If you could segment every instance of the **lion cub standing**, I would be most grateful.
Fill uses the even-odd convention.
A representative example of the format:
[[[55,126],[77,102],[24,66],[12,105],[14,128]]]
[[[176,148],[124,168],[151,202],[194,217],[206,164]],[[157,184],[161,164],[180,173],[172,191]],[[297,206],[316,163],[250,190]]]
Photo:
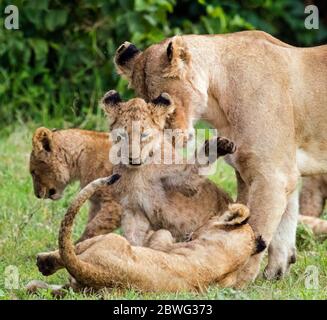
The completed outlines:
[[[30,172],[32,176],[35,195],[39,198],[48,198],[54,200],[60,199],[64,190],[68,184],[76,180],[80,182],[81,189],[89,183],[97,178],[109,176],[112,172],[112,166],[108,158],[111,145],[106,133],[75,129],[61,130],[50,130],[41,126],[35,132],[32,139],[32,143],[33,147],[30,158]],[[120,226],[121,209],[120,205],[116,202],[109,190],[106,189],[97,191],[90,199],[90,207],[88,223],[84,232],[79,241],[98,235],[108,233],[114,230]]]
[[[105,95],[102,101],[104,109],[108,116],[110,127],[110,135],[113,140],[119,138],[121,148],[128,147],[126,152],[121,151],[120,163],[114,166],[113,172],[122,176],[112,189],[123,208],[121,224],[124,235],[131,245],[146,246],[156,237],[155,233],[163,229],[168,230],[177,242],[183,241],[198,228],[207,223],[211,217],[222,214],[232,202],[231,198],[205,177],[198,174],[200,164],[196,158],[193,164],[186,164],[181,155],[174,151],[173,143],[165,133],[164,129],[168,118],[174,111],[174,106],[168,94],[164,93],[149,103],[139,98],[132,99],[126,102],[122,102],[118,93],[112,90]],[[230,141],[223,138],[211,139],[197,155],[204,155],[210,151],[214,151],[215,157],[208,155],[203,165],[215,161],[217,157],[235,152],[235,145]],[[172,163],[168,164],[163,163],[167,155],[173,155]],[[189,194],[190,189],[195,191]]]

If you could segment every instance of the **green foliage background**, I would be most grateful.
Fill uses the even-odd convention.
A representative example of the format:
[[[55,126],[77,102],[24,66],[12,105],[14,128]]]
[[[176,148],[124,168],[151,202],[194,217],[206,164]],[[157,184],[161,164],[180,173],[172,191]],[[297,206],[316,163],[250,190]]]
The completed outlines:
[[[7,125],[18,120],[25,122],[31,119],[37,123],[47,124],[56,120],[59,126],[75,125],[94,128],[94,120],[101,112],[98,106],[98,100],[107,89],[116,88],[126,96],[130,95],[125,82],[119,78],[115,72],[112,59],[116,48],[125,40],[131,41],[141,48],[176,34],[202,33],[224,33],[247,29],[259,29],[264,30],[291,44],[306,46],[327,42],[327,28],[320,22],[320,30],[305,30],[304,25],[304,0],[247,0],[243,1],[175,0],[73,0],[69,1],[49,0],[0,0],[0,125]],[[9,4],[18,5],[20,30],[5,30],[4,25],[4,8]]]

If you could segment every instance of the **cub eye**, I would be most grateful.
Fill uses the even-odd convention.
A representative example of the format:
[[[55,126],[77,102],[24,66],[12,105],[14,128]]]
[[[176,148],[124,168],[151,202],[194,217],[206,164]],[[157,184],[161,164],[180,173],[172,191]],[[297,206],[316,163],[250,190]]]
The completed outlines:
[[[31,173],[31,175],[35,175],[36,171],[34,170],[32,170]]]
[[[127,133],[123,131],[122,132],[118,132],[114,134],[112,135],[114,136],[112,136],[115,141],[118,142],[122,140],[126,140],[127,137]]]

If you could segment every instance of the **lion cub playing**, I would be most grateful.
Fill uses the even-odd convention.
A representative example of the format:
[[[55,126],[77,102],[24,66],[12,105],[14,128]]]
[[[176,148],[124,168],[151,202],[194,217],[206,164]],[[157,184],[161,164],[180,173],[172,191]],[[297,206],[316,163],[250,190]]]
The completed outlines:
[[[172,142],[164,131],[166,121],[174,111],[174,106],[168,94],[164,93],[149,103],[139,98],[132,99],[123,103],[118,93],[112,90],[105,95],[102,101],[103,107],[108,116],[111,139],[120,141],[120,153],[119,164],[114,166],[113,172],[122,176],[112,189],[123,208],[121,224],[124,235],[131,245],[146,246],[155,238],[155,233],[161,229],[169,230],[173,238],[178,242],[183,241],[198,228],[205,224],[211,217],[224,213],[232,201],[228,195],[203,176],[198,174],[199,167],[215,161],[217,157],[235,152],[235,145],[230,141],[223,138],[211,139],[198,154],[208,156],[201,165],[197,159],[191,164],[186,164],[184,159],[174,148]],[[172,163],[165,165],[166,155],[173,155]],[[215,156],[208,154],[210,150],[214,152]],[[123,151],[127,147],[127,151]]]
[[[61,257],[66,268],[71,276],[70,286],[76,290],[109,288],[116,287],[126,289],[132,288],[143,291],[160,292],[205,291],[209,285],[218,284],[224,286],[232,286],[235,282],[235,271],[246,264],[251,255],[261,252],[266,246],[261,238],[255,238],[252,228],[246,222],[249,216],[248,208],[241,204],[230,204],[225,212],[221,212],[219,216],[213,216],[202,226],[195,231],[190,241],[175,243],[170,231],[161,229],[157,236],[157,241],[170,243],[169,249],[162,251],[140,246],[133,246],[124,238],[115,234],[102,235],[83,241],[74,247],[71,238],[74,218],[85,201],[99,188],[105,185],[115,187],[115,182],[121,178],[117,173],[109,177],[97,179],[81,190],[68,209],[61,226],[59,238],[59,248]],[[37,284],[31,283],[27,288],[34,291]]]
[[[35,195],[39,198],[48,198],[54,200],[60,199],[65,188],[73,181],[78,180],[82,188],[97,178],[105,177],[111,174],[113,167],[108,158],[111,145],[107,133],[96,132],[92,131],[75,129],[61,130],[50,130],[41,126],[35,132],[32,139],[32,144],[33,148],[30,157],[30,172],[32,176]],[[121,208],[108,189],[103,190],[98,190],[90,199],[90,206],[88,222],[86,228],[79,241],[98,235],[108,233],[114,230],[120,226]]]

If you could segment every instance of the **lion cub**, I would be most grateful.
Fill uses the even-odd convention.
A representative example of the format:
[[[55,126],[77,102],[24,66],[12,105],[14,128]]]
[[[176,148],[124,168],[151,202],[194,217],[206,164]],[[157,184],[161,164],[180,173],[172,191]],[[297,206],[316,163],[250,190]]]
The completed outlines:
[[[41,126],[35,132],[32,139],[32,144],[33,148],[30,157],[30,172],[32,176],[35,195],[39,198],[48,198],[53,200],[57,200],[61,198],[63,192],[67,185],[76,180],[80,182],[81,189],[89,183],[97,178],[104,177],[112,174],[112,165],[108,160],[109,152],[111,145],[106,133],[75,129],[61,130],[50,130]],[[88,223],[79,241],[98,235],[108,233],[114,230],[120,226],[121,208],[109,190],[100,190],[90,198],[90,206]]]
[[[231,204],[226,211],[212,217],[202,226],[195,231],[190,241],[175,243],[171,233],[167,230],[162,229],[156,233],[157,239],[170,244],[165,251],[155,250],[149,248],[131,245],[125,238],[115,234],[102,235],[83,241],[74,247],[71,238],[74,218],[85,201],[102,185],[115,188],[115,183],[119,183],[119,175],[115,174],[107,178],[101,178],[91,183],[81,191],[71,204],[62,222],[59,237],[59,250],[65,266],[71,275],[70,286],[76,290],[109,288],[116,287],[126,289],[132,288],[136,290],[158,292],[205,291],[209,285],[216,284],[223,286],[235,285],[235,272],[246,264],[251,256],[264,250],[266,246],[261,237],[256,238],[252,229],[246,222],[249,216],[249,211],[247,207],[241,204]],[[31,289],[31,283],[28,288]]]
[[[120,163],[114,166],[113,172],[122,176],[112,189],[123,208],[121,224],[124,235],[131,245],[142,246],[147,246],[155,236],[155,232],[161,229],[169,230],[175,240],[179,242],[189,238],[190,234],[203,225],[212,217],[221,214],[228,209],[228,205],[232,202],[231,198],[205,177],[198,174],[199,167],[206,165],[220,156],[235,152],[235,145],[230,141],[223,138],[211,139],[198,154],[209,155],[201,166],[197,158],[194,164],[182,164],[186,162],[180,154],[174,151],[172,141],[164,132],[166,121],[174,111],[174,106],[168,94],[164,93],[149,103],[139,98],[132,99],[126,102],[122,102],[118,93],[112,90],[105,95],[102,101],[103,107],[108,116],[111,139],[120,141]],[[174,155],[173,164],[165,164],[163,161],[167,155]],[[210,149],[216,153],[214,157],[208,154]],[[188,194],[189,190],[195,190],[195,193]],[[127,149],[123,153],[123,148]]]

